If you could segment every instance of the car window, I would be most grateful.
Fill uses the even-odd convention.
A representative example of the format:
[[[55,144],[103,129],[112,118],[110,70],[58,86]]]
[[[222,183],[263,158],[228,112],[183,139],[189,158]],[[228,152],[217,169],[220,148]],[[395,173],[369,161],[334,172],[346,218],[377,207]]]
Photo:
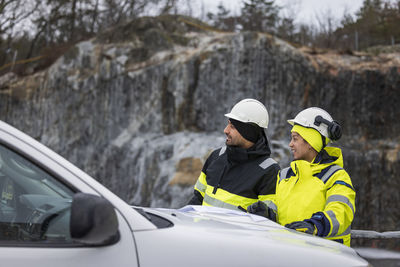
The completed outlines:
[[[72,244],[69,230],[70,208],[74,192],[51,175],[32,162],[4,146],[0,144],[0,244],[5,244],[16,243],[19,245],[50,244]]]

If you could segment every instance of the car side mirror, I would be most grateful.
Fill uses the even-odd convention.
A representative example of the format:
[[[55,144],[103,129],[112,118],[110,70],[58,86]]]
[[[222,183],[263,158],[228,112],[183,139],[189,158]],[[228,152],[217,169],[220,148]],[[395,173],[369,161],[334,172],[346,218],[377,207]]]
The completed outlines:
[[[83,244],[95,246],[102,246],[114,244],[119,241],[118,221],[116,213],[111,203],[107,200],[99,196],[83,193],[78,193],[74,195],[71,207],[70,230],[71,237],[73,240]]]

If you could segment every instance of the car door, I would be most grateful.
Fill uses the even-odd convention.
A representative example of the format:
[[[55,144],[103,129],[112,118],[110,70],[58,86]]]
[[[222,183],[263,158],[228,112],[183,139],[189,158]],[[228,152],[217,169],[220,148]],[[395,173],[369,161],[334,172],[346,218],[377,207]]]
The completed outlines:
[[[70,222],[70,208],[74,194],[78,192],[90,193],[98,195],[98,192],[89,186],[82,177],[78,177],[65,166],[61,165],[32,144],[24,135],[18,136],[18,132],[11,133],[3,129],[0,123],[0,259],[2,266],[115,266],[138,266],[135,245],[131,230],[123,215],[116,209],[120,237],[116,243],[106,246],[88,246],[74,241],[71,237],[69,228]]]

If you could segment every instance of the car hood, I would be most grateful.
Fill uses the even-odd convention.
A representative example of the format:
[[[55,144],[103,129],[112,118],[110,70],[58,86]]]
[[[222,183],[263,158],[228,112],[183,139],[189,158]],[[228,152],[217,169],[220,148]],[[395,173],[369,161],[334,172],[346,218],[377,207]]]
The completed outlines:
[[[263,262],[269,262],[274,266],[317,266],[321,265],[328,266],[368,266],[367,262],[358,256],[355,250],[339,243],[291,230],[260,216],[213,207],[197,206],[187,206],[181,209],[155,209],[145,208],[145,211],[162,217],[172,222],[174,226],[167,228],[141,232],[134,235],[138,243],[138,250],[142,252],[141,261],[148,262],[149,266],[156,263],[153,256],[146,256],[146,252],[149,248],[160,250],[166,262],[173,262],[175,257],[186,258],[193,266],[197,266],[192,260],[201,255],[213,260],[212,266],[263,266]],[[228,254],[231,263],[223,262],[222,257],[226,262],[226,257],[220,254]]]

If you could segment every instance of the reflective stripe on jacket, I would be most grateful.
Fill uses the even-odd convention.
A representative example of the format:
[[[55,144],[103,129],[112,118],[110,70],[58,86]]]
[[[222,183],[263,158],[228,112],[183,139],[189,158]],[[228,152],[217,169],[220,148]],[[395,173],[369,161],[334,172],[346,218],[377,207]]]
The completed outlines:
[[[296,221],[300,221],[306,219],[310,219],[313,214],[317,212],[323,212],[328,223],[324,232],[323,236],[329,239],[335,240],[350,246],[350,231],[355,211],[355,191],[348,173],[343,168],[343,161],[341,149],[332,147],[326,147],[324,152],[319,154],[312,163],[302,160],[298,160],[291,162],[290,167],[284,169],[278,174],[275,201],[278,211],[278,222],[283,225]]]
[[[280,168],[276,161],[269,157],[269,153],[262,155],[258,155],[247,160],[242,161],[238,163],[233,163],[228,160],[228,156],[226,151],[226,147],[214,151],[207,160],[199,177],[194,189],[200,193],[203,198],[202,205],[221,207],[236,210],[245,210],[250,205],[258,201],[263,201],[270,204],[275,192],[275,182],[276,176]]]

